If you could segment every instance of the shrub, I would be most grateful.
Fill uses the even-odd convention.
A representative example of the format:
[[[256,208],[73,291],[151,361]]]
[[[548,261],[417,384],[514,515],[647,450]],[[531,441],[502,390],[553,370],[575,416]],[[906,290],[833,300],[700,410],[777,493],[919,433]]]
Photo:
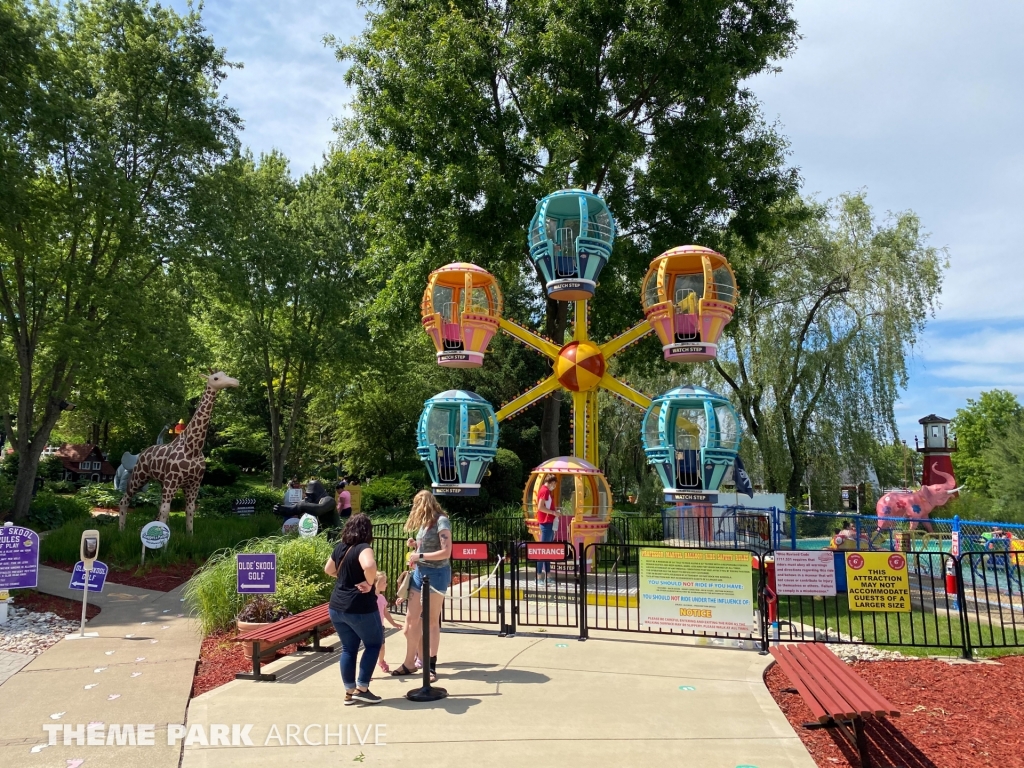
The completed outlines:
[[[236,483],[241,475],[241,469],[237,466],[215,460],[207,460],[203,481],[204,485],[220,487],[231,486]]]
[[[380,476],[372,479],[362,486],[361,511],[366,512],[388,507],[406,506],[410,504],[415,493],[420,489],[407,477],[405,472],[400,474]]]
[[[268,623],[277,621],[292,614],[274,599],[264,595],[256,595],[251,597],[237,615],[238,619],[245,622],[260,623]]]
[[[19,464],[19,455],[15,453],[5,455],[0,463],[0,475],[12,481],[16,480]]]
[[[28,520],[29,526],[38,531],[52,530],[61,526],[63,522],[63,516],[60,508],[57,503],[57,496],[50,491],[40,491],[32,500],[29,507]]]
[[[44,483],[44,488],[58,494],[73,494],[77,491],[75,484],[69,480],[57,480]]]
[[[503,505],[509,505],[521,503],[523,491],[523,464],[519,456],[512,451],[504,448],[498,448],[496,457],[491,463],[489,469],[489,475],[484,478],[482,485],[488,492],[491,500],[495,503]]]
[[[198,619],[204,634],[231,627],[247,598],[236,593],[236,554],[242,552],[277,553],[278,601],[290,611],[297,613],[323,603],[329,598],[334,581],[323,572],[323,566],[335,546],[323,535],[313,537],[273,536],[248,540],[241,544],[218,551],[194,574],[185,587],[184,595]]]
[[[96,507],[113,508],[118,507],[123,494],[115,489],[112,484],[98,483],[92,483],[80,489],[75,497],[83,502]]]
[[[76,496],[55,496],[56,503],[61,512],[63,523],[78,520],[91,518],[91,505]]]
[[[63,477],[64,467],[60,458],[54,455],[50,455],[41,459],[37,471],[37,477],[43,478],[44,480],[57,481]]]
[[[251,472],[261,472],[269,470],[269,465],[266,455],[261,452],[229,445],[215,448],[211,451],[211,458],[228,465],[233,465],[241,469]]]

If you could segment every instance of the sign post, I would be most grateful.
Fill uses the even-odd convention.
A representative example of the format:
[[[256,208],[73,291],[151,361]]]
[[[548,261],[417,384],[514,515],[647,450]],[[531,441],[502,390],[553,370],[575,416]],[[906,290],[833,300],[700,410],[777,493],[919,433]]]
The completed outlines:
[[[237,593],[242,594],[272,594],[276,592],[277,555],[273,553],[236,553]]]
[[[89,587],[91,578],[98,556],[100,536],[98,530],[87,530],[82,532],[80,543],[80,563],[75,565],[78,571],[78,565],[82,566],[83,576],[83,595],[80,631],[78,635],[69,635],[66,639],[77,639],[89,637],[98,637],[98,632],[85,633],[85,628]],[[76,581],[72,574],[72,585]]]
[[[142,546],[142,552],[140,565],[144,566],[146,549],[161,549],[166,545],[170,538],[171,532],[167,524],[158,521],[154,521],[146,524],[141,530],[140,535]]]
[[[720,550],[710,549],[690,550],[651,547],[639,549],[639,593],[640,627],[645,628],[673,628],[703,632],[753,633],[756,629],[753,612],[756,601],[753,584],[750,553],[742,550]]]
[[[6,522],[0,530],[0,626],[8,622],[8,611],[9,589],[36,587],[38,582],[39,552],[39,536],[32,530]]]
[[[903,553],[877,552],[854,552],[846,554],[849,611],[911,612],[911,595],[906,557]]]

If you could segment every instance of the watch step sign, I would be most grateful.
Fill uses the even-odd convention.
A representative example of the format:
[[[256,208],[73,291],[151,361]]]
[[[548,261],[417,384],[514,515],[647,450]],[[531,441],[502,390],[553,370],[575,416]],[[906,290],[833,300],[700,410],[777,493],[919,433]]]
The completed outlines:
[[[106,564],[98,560],[93,562],[93,566],[89,573],[89,586],[88,591],[91,593],[98,592],[102,592],[105,585],[105,580],[108,572],[108,568]],[[69,589],[76,590],[84,590],[85,571],[83,562],[79,560],[76,564],[72,573]]]
[[[236,553],[237,592],[241,594],[271,594],[276,592],[276,573],[277,565],[276,554],[272,553]]]

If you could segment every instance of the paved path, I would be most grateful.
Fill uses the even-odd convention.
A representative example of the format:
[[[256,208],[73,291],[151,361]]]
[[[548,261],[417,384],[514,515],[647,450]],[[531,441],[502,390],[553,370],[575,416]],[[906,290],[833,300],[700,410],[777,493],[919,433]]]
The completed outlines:
[[[89,599],[102,607],[101,613],[87,624],[87,631],[97,631],[101,637],[77,640],[63,640],[33,659],[16,674],[0,684],[0,709],[4,723],[0,736],[0,766],[31,768],[38,766],[65,766],[67,760],[85,759],[84,766],[144,766],[148,768],[178,768],[181,747],[166,746],[167,723],[184,723],[200,641],[195,623],[185,616],[180,590],[165,593],[108,583],[102,593]],[[43,724],[87,725],[93,721],[108,724],[156,724],[156,746],[143,748],[64,745],[62,734],[57,737],[58,744],[31,751],[48,740]],[[81,592],[67,590],[68,573],[44,566],[40,570],[39,591],[81,600]]]
[[[26,654],[17,653],[4,650],[0,650],[0,685],[19,671],[26,665],[33,660],[34,656]]]
[[[484,765],[542,768],[572,765],[607,766],[660,765],[691,768],[814,768],[814,763],[763,684],[762,673],[769,659],[750,651],[697,647],[666,636],[597,632],[586,642],[539,632],[500,639],[496,634],[444,633],[438,683],[448,689],[450,698],[431,704],[414,704],[401,697],[419,684],[415,678],[375,680],[373,690],[387,700],[378,705],[344,707],[336,654],[297,656],[279,660],[265,669],[279,673],[278,683],[233,682],[195,698],[189,709],[189,725],[251,726],[252,747],[185,746],[182,768],[256,768],[294,764],[340,764],[414,765],[418,768]],[[323,740],[323,724],[329,724],[333,744],[319,747],[295,744]],[[393,662],[401,656],[401,638],[388,639],[388,656]],[[385,746],[372,746],[378,725]],[[293,726],[291,746],[287,744],[289,725]],[[345,744],[336,744],[339,731]]]

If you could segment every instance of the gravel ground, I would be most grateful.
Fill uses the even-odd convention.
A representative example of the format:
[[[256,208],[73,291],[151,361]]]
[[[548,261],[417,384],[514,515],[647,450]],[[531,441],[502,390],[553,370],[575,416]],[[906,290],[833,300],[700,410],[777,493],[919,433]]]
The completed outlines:
[[[80,623],[66,619],[50,612],[35,612],[11,605],[8,610],[9,621],[0,627],[0,650],[30,655],[38,655],[78,628]]]

